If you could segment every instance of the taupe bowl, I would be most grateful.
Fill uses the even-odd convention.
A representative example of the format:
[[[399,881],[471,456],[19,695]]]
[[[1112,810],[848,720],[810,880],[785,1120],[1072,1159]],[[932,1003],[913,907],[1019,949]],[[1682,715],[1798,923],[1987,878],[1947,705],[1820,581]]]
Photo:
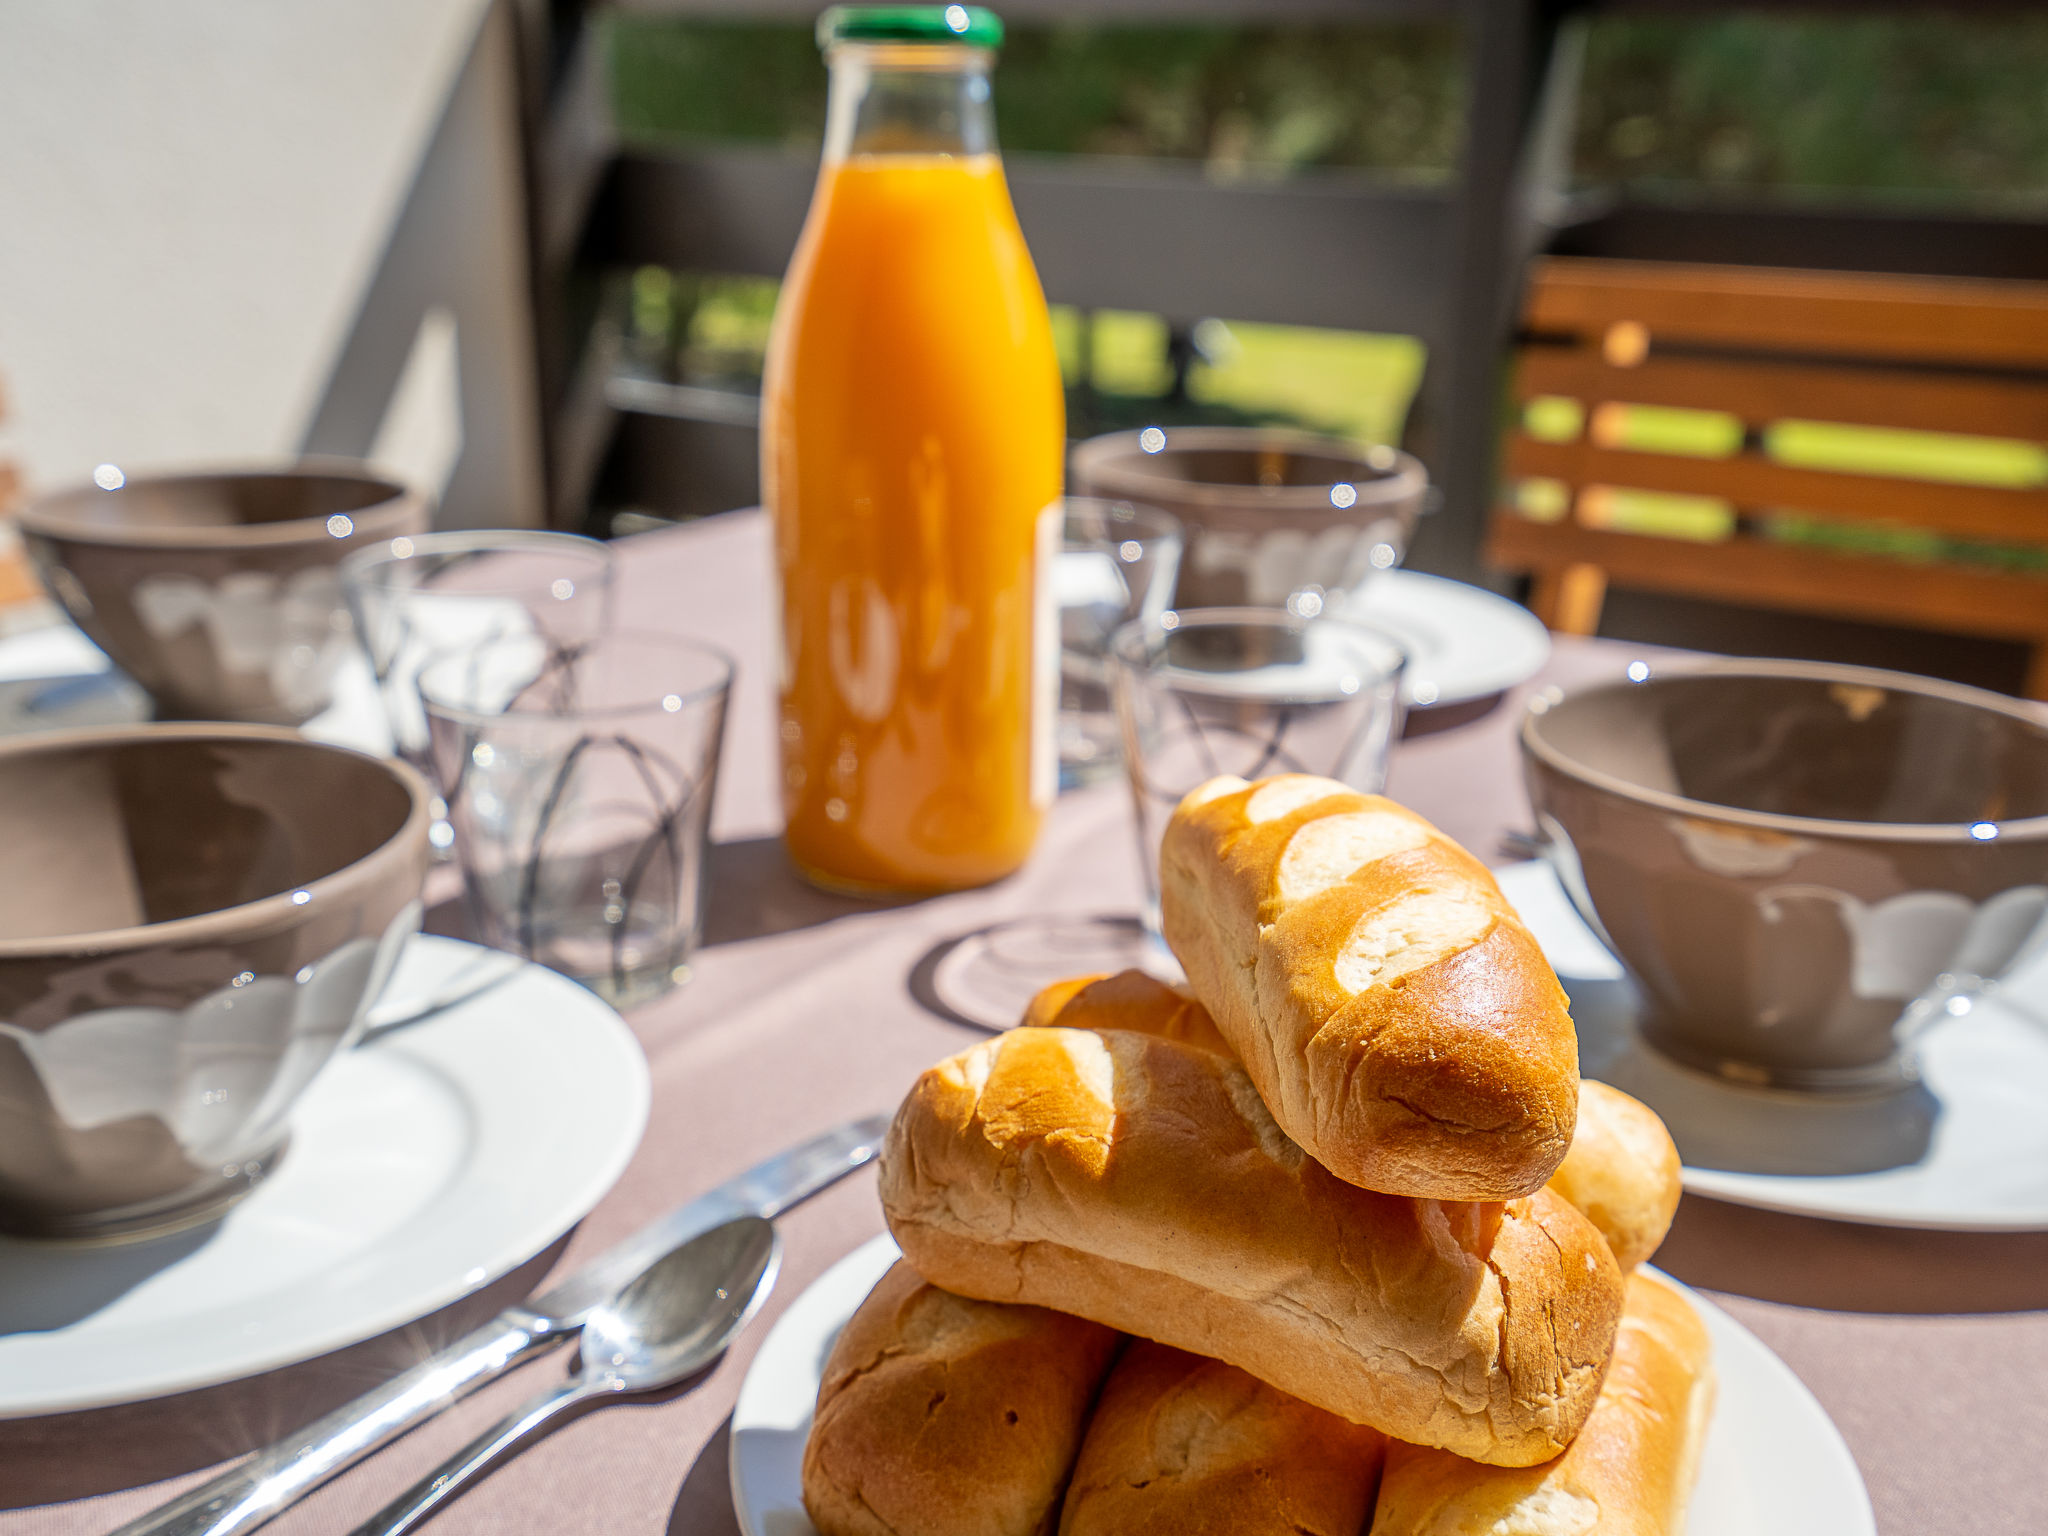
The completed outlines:
[[[297,724],[328,707],[334,670],[350,652],[350,627],[335,567],[347,553],[425,529],[430,509],[424,497],[351,461],[310,460],[284,468],[128,478],[111,490],[93,484],[39,498],[16,516],[41,579],[79,627],[151,695],[159,719],[212,719]]]
[[[1177,607],[1236,606],[1289,607],[1312,618],[1323,604],[1361,590],[1377,573],[1400,563],[1429,494],[1428,474],[1418,459],[1389,447],[1364,447],[1346,440],[1278,428],[1157,427],[1087,439],[1072,451],[1074,494],[1135,501],[1170,511],[1184,525],[1186,542],[1173,601]]]
[[[1895,1085],[1910,1074],[1910,1004],[1938,984],[1961,989],[2006,970],[2048,910],[2048,715],[1998,695],[1905,674],[1802,662],[1733,661],[1691,669],[1611,685],[1534,701],[1520,731],[1529,792],[1561,878],[1575,905],[1626,966],[1645,997],[1644,1035],[1670,1056],[1736,1081],[1797,1088],[1864,1089]]]
[[[420,916],[420,892],[428,861],[429,787],[415,770],[262,725],[153,724],[58,732],[0,741],[0,1231],[85,1238],[162,1230],[208,1217],[260,1180],[283,1148],[291,1106],[335,1052],[352,1041]]]

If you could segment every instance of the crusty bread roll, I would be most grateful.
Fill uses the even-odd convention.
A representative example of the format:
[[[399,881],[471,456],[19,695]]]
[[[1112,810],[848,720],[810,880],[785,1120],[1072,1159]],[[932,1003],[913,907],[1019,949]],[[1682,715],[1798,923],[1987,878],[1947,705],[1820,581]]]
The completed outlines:
[[[1500,1465],[1532,1465],[1563,1449],[1591,1409],[1620,1310],[1622,1280],[1604,1239],[1575,1209],[1546,1191],[1502,1205],[1445,1203],[1376,1194],[1335,1179],[1280,1132],[1243,1070],[1224,1056],[1133,1032],[1018,1028],[927,1070],[902,1103],[885,1143],[879,1184],[887,1220],[907,1259],[931,1282],[966,1296],[1046,1305],[1239,1366],[1272,1385],[1355,1422]]]
[[[1229,1055],[1234,1055],[1205,1007],[1188,993],[1136,968],[1111,975],[1084,976],[1052,983],[1033,997],[1021,1022],[1023,1026],[1135,1030]]]
[[[1650,1259],[1670,1230],[1682,1193],[1680,1157],[1668,1131],[1656,1113],[1626,1093],[1598,1081],[1582,1080],[1577,1127],[1570,1151],[1547,1186],[1585,1214],[1605,1237],[1624,1271]]]
[[[1577,1051],[1566,999],[1540,949],[1482,865],[1420,817],[1390,801],[1307,775],[1281,775],[1252,784],[1225,776],[1198,787],[1181,802],[1165,831],[1160,870],[1164,935],[1282,1128],[1336,1176],[1368,1189],[1442,1199],[1505,1199],[1539,1190],[1567,1154],[1577,1106]]]
[[[1710,1337],[1694,1310],[1674,1289],[1649,1275],[1629,1277],[1627,1304],[1606,1384],[1584,1429],[1565,1454],[1542,1466],[1511,1470],[1476,1466],[1441,1452],[1410,1446],[1390,1447],[1370,1536],[1470,1536],[1680,1536],[1714,1399]]]
[[[1090,1421],[1066,1496],[1059,1536],[1360,1536],[1371,1512],[1386,1448],[1385,1437],[1288,1396],[1229,1365],[1140,1340],[1126,1350],[1111,1373]]]
[[[1647,1106],[1607,1084],[1582,1079],[1574,1137],[1566,1158],[1546,1185],[1586,1215],[1609,1244],[1624,1271],[1653,1255],[1668,1231],[1682,1193],[1679,1155],[1661,1120]],[[1131,1029],[1234,1055],[1204,1008],[1175,988],[1141,971],[1129,970],[1113,976],[1076,978],[1050,984],[1031,1001],[1023,1021],[1025,1025]]]
[[[1096,1394],[1121,1341],[1114,1331],[1086,1320],[1031,1306],[1005,1307],[955,1296],[929,1285],[901,1262],[890,1269],[846,1325],[828,1357],[801,1471],[804,1503],[821,1536],[1046,1536],[1055,1528],[1062,1495]]]

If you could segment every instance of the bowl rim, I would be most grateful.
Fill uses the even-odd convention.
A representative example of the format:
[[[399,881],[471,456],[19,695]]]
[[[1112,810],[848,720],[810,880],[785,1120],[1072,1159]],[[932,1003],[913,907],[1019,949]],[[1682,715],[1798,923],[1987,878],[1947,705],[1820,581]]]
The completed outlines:
[[[424,491],[363,461],[338,457],[308,456],[290,459],[254,460],[137,472],[112,491],[86,480],[35,496],[13,514],[22,533],[58,542],[101,547],[170,549],[225,552],[306,544],[353,550],[365,541],[403,534],[410,518],[431,510],[431,500]],[[389,492],[379,500],[350,512],[352,531],[338,539],[327,530],[327,516],[224,525],[136,524],[88,524],[57,513],[55,507],[93,494],[115,496],[130,488],[208,481],[301,478],[339,479],[380,487]]]
[[[2048,735],[2048,714],[2025,701],[1945,680],[1882,669],[1836,663],[1724,657],[1695,664],[1647,662],[1650,669],[1642,679],[1624,678],[1577,688],[1556,696],[1541,691],[1529,700],[1517,732],[1523,755],[1560,775],[1655,810],[1812,838],[1981,846],[1995,846],[2010,837],[2048,841],[2048,814],[1992,822],[1998,835],[1981,840],[1971,830],[1982,822],[1901,823],[1826,819],[1744,809],[1648,788],[1575,760],[1540,735],[1540,727],[1551,711],[1576,700],[1634,689],[1652,682],[1705,677],[1759,677],[1847,683],[1930,697],[2003,714]]]
[[[23,939],[0,939],[0,961],[62,958],[149,948],[207,938],[224,938],[230,930],[246,930],[251,937],[271,930],[282,921],[310,916],[323,910],[323,902],[362,880],[371,866],[387,861],[413,840],[425,849],[434,793],[421,773],[396,758],[383,758],[345,746],[317,741],[290,727],[248,723],[200,721],[94,726],[34,733],[0,740],[0,760],[35,755],[48,751],[156,740],[206,740],[263,741],[356,758],[385,771],[407,792],[410,810],[398,829],[360,857],[304,884],[244,903],[184,917],[123,928]]]
[[[612,543],[584,534],[541,528],[452,528],[400,534],[349,550],[339,563],[343,583],[380,591],[388,589],[388,576],[417,560],[424,564],[436,556],[451,553],[491,554],[554,550],[577,553],[590,558],[605,584],[615,583],[618,561]],[[492,596],[491,592],[475,593],[465,589],[458,596]],[[395,547],[403,541],[407,546],[402,552]]]
[[[1393,444],[1377,445],[1393,457],[1389,467],[1357,480],[1292,486],[1241,485],[1179,479],[1145,472],[1152,457],[1139,444],[1145,428],[1097,435],[1075,444],[1070,452],[1076,480],[1087,486],[1076,493],[1104,499],[1129,499],[1159,504],[1162,499],[1219,510],[1243,509],[1250,505],[1289,510],[1316,510],[1355,517],[1360,511],[1391,507],[1428,494],[1431,485],[1425,464]],[[1246,449],[1260,442],[1291,450],[1362,460],[1373,451],[1349,439],[1287,427],[1212,426],[1162,427],[1166,440],[1161,452],[1177,447],[1195,451]],[[1358,496],[1352,507],[1336,508],[1329,501],[1329,486],[1339,483],[1352,484]]]

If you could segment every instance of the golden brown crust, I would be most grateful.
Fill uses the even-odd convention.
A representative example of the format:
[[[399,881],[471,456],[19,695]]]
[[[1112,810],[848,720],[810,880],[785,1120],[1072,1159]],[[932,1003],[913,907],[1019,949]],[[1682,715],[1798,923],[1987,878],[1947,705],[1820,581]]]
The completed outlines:
[[[1550,1463],[1521,1469],[1482,1467],[1435,1450],[1399,1445],[1390,1447],[1371,1536],[1464,1536],[1473,1531],[1523,1536],[1680,1536],[1714,1397],[1710,1338],[1694,1310],[1673,1288],[1642,1273],[1629,1278],[1627,1304],[1605,1386],[1589,1420],[1570,1448]]]
[[[1624,1271],[1648,1260],[1667,1234],[1682,1193],[1679,1155],[1661,1120],[1647,1106],[1607,1084],[1582,1079],[1574,1138],[1566,1158],[1546,1186],[1585,1214],[1606,1240]],[[1132,1030],[1176,1039],[1235,1058],[1235,1054],[1201,1004],[1145,972],[1128,971],[1113,977],[1082,977],[1052,984],[1040,993],[1025,1016],[1025,1024]]]
[[[1051,983],[1040,989],[1029,1002],[1019,1023],[1019,1027],[1051,1027],[1059,1024],[1059,1015],[1083,991],[1110,978],[1107,973],[1091,973],[1062,979]]]
[[[1541,1188],[1567,1154],[1577,1108],[1577,1048],[1564,994],[1535,942],[1483,866],[1421,818],[1382,797],[1359,795],[1334,781],[1287,774],[1252,784],[1220,778],[1191,792],[1170,820],[1160,858],[1164,936],[1282,1127],[1337,1176],[1366,1188],[1434,1199],[1508,1199]]]
[[[1584,1213],[1604,1235],[1624,1271],[1648,1260],[1661,1244],[1675,1216],[1682,1193],[1680,1156],[1663,1122],[1651,1109],[1619,1090],[1592,1080],[1582,1080],[1577,1130],[1569,1153],[1547,1186]]]
[[[1059,1536],[1359,1536],[1370,1514],[1386,1446],[1385,1436],[1288,1397],[1235,1367],[1141,1340],[1126,1350],[1109,1376],[1089,1425],[1065,1500]]]
[[[1039,1307],[1004,1307],[958,1297],[927,1284],[909,1266],[898,1263],[883,1277],[844,1329],[828,1357],[802,1468],[804,1503],[821,1536],[1044,1536],[1052,1530],[1093,1400],[1120,1342],[1113,1330]]]
[[[1573,1208],[1546,1192],[1503,1205],[1444,1204],[1372,1193],[1334,1178],[1282,1134],[1241,1068],[1223,1056],[1135,1033],[1028,1028],[989,1040],[924,1073],[902,1104],[885,1145],[880,1188],[890,1226],[909,1261],[934,1283],[968,1296],[1050,1306],[1239,1366],[1272,1385],[1347,1419],[1481,1460],[1519,1466],[1546,1459],[1567,1444],[1593,1403],[1620,1309],[1621,1279],[1604,1239]]]
[[[1021,1022],[1023,1026],[1134,1030],[1228,1055],[1234,1054],[1205,1007],[1188,993],[1139,969],[1128,969],[1117,974],[1080,977],[1052,983],[1033,997]]]

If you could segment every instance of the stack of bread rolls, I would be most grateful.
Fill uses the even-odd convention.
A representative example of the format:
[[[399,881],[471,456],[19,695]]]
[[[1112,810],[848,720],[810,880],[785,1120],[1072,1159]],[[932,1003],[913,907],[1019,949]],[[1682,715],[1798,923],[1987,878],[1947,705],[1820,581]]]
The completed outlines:
[[[1184,991],[1137,972],[1060,983],[1038,996],[1019,1027],[938,1064],[918,1079],[897,1114],[881,1160],[883,1210],[903,1256],[850,1321],[828,1360],[804,1465],[804,1500],[822,1536],[1135,1536],[1139,1533],[1355,1536],[1679,1531],[1712,1397],[1705,1330],[1678,1291],[1634,1270],[1661,1242],[1679,1200],[1678,1155],[1653,1112],[1604,1084],[1580,1081],[1567,1002],[1540,951],[1483,866],[1411,811],[1323,779],[1291,774],[1254,783],[1218,778],[1187,796],[1169,825],[1162,854],[1162,925],[1189,979]]]

